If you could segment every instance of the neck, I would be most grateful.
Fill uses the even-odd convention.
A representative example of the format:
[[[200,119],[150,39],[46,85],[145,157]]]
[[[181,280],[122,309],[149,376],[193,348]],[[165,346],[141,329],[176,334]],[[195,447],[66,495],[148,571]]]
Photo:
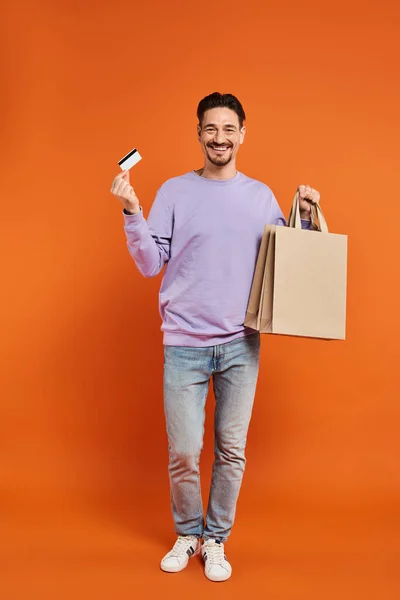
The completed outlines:
[[[210,162],[206,160],[205,166],[197,171],[196,171],[200,176],[211,179],[220,180],[224,180],[233,178],[237,173],[235,161],[232,161],[226,165],[219,167],[214,165]]]

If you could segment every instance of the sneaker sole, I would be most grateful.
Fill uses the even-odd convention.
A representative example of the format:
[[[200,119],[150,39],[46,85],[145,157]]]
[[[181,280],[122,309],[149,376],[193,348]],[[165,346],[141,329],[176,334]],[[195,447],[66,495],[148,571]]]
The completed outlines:
[[[232,573],[232,572],[228,574],[225,576],[212,576],[207,574],[205,570],[204,572],[207,579],[213,582],[222,582],[226,581],[231,577]]]

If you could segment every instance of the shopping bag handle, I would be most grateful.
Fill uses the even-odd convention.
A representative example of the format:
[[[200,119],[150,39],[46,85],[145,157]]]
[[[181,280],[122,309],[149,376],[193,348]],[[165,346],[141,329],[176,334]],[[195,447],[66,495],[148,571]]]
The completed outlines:
[[[329,232],[326,220],[320,206],[317,202],[316,204],[311,204],[311,221],[312,229],[326,233]],[[301,222],[299,203],[299,192],[296,192],[288,220],[288,227],[302,229]]]

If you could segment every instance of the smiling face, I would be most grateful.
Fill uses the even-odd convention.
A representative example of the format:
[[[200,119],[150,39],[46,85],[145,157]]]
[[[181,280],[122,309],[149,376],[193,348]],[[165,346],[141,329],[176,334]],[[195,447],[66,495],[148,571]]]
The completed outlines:
[[[224,107],[217,107],[207,110],[204,114],[201,125],[198,125],[198,138],[205,156],[205,160],[218,167],[222,167],[235,160],[236,155],[241,144],[243,143],[245,134],[245,127],[240,128],[239,118],[235,111]]]

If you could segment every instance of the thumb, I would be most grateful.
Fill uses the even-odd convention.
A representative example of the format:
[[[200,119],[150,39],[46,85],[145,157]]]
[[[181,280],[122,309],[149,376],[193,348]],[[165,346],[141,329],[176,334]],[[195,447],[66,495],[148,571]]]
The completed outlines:
[[[129,183],[130,179],[129,178],[129,170],[124,170],[126,171],[123,171],[121,175],[119,176],[127,182]]]

